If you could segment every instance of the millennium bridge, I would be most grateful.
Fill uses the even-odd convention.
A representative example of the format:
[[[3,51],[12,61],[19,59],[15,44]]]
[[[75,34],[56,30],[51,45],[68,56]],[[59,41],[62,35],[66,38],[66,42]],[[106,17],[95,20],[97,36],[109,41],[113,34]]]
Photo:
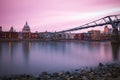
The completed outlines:
[[[118,26],[120,26],[120,14],[116,15],[112,15],[106,16],[97,20],[91,22],[77,27],[66,30],[59,31],[54,33],[50,34],[50,37],[52,35],[65,33],[66,32],[70,32],[84,29],[94,27],[102,26],[107,25],[111,25],[112,27],[112,31],[111,40],[112,38],[111,42],[114,43],[119,43],[120,41],[119,35],[118,32]]]

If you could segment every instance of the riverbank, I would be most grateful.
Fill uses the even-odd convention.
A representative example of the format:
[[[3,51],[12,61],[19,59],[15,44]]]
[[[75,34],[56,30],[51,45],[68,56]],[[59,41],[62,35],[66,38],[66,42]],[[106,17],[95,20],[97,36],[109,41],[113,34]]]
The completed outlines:
[[[43,72],[36,77],[32,75],[25,75],[27,74],[20,75],[16,75],[8,77],[7,76],[5,77],[0,77],[0,80],[120,80],[120,62],[116,62],[118,63],[105,64],[99,63],[99,64],[98,66],[93,68],[93,67],[88,68],[88,67],[81,69],[77,69],[73,71],[63,72],[57,72],[53,73]]]
[[[37,39],[0,39],[0,42],[14,42],[27,41],[39,41],[43,42],[52,41],[56,42],[59,41],[83,41],[96,42],[103,42],[112,41],[110,40],[82,40],[70,39],[57,40],[49,40]]]

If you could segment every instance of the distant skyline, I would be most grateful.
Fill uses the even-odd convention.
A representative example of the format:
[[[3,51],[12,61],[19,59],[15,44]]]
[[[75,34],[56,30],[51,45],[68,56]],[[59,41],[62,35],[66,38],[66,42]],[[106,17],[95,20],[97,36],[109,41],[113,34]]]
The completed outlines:
[[[32,32],[39,31],[39,32],[48,31],[53,31],[51,32],[58,31],[73,28],[90,22],[108,15],[120,14],[120,0],[0,0],[0,26],[2,26],[4,32],[9,30],[12,25],[16,31],[22,31],[22,29],[26,22],[27,21],[30,27]],[[103,27],[97,27],[97,29],[103,29]],[[87,29],[83,30],[81,31],[83,32],[89,30]]]

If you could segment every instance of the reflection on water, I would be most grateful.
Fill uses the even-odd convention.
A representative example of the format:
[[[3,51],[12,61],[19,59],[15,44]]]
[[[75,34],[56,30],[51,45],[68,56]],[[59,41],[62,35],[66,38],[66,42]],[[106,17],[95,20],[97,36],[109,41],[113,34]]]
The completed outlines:
[[[4,75],[19,74],[24,74],[22,73],[29,74],[38,74],[43,71],[47,71],[52,72],[58,71],[69,70],[79,68],[83,66],[94,66],[98,65],[99,62],[105,63],[109,62],[116,61],[120,60],[120,46],[118,45],[111,45],[111,43],[109,42],[97,42],[79,41],[74,41],[68,42],[64,41],[58,42],[30,42],[24,41],[22,42],[0,42],[0,75]]]
[[[120,45],[118,44],[111,44],[112,48],[112,50],[113,60],[115,61],[119,60],[120,47]]]
[[[30,49],[29,50],[30,46],[30,42],[23,42],[22,46],[23,50],[22,48],[23,52],[24,58],[26,62],[29,60],[29,55],[30,51],[29,53]]]
[[[8,43],[8,49],[10,56],[11,54],[11,59],[13,59],[14,53],[14,47],[15,49],[14,44],[15,43],[9,42]]]
[[[1,63],[2,55],[2,46],[0,42],[0,61]]]

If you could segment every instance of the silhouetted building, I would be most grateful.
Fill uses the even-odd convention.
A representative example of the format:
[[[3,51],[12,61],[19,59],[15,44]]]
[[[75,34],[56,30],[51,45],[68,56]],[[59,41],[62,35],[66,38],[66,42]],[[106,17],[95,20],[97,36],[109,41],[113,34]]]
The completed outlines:
[[[111,40],[112,28],[108,28],[108,26],[105,26],[104,29],[104,33],[103,37],[104,35],[104,40]]]
[[[22,32],[18,32],[18,39],[23,39]]]
[[[9,39],[9,32],[2,32],[2,39]]]
[[[30,37],[30,31],[31,33],[30,28],[27,22],[26,23],[23,28],[22,31],[23,40],[24,39],[29,39]]]
[[[18,32],[9,32],[9,38],[12,39],[18,39]]]
[[[18,39],[18,32],[2,32],[1,34],[1,38],[4,39]]]
[[[31,33],[31,39],[38,39],[39,38],[39,34],[37,33]]]
[[[0,32],[2,32],[2,26],[0,26]]]
[[[109,29],[106,25],[104,28],[104,33],[107,34],[108,34],[109,30]]]
[[[118,25],[118,30],[120,33],[120,22]]]
[[[2,26],[0,26],[0,40],[2,37]]]
[[[112,28],[109,28],[108,30],[108,34],[112,34]]]
[[[82,39],[87,40],[91,40],[91,33],[83,33],[83,37],[85,38]]]
[[[75,39],[79,40],[77,39],[82,40],[84,39],[84,34],[82,33],[77,33],[76,35],[75,33],[74,39]]]
[[[100,40],[100,30],[92,30],[87,32],[91,34],[91,38],[90,36],[91,40]]]
[[[15,32],[14,28],[12,27],[14,26],[12,26],[9,31],[8,33],[9,35],[9,39],[18,39],[18,32]]]
[[[120,40],[120,22],[118,25],[118,30],[119,38]]]
[[[14,28],[12,26],[9,31],[10,32],[14,32]]]

